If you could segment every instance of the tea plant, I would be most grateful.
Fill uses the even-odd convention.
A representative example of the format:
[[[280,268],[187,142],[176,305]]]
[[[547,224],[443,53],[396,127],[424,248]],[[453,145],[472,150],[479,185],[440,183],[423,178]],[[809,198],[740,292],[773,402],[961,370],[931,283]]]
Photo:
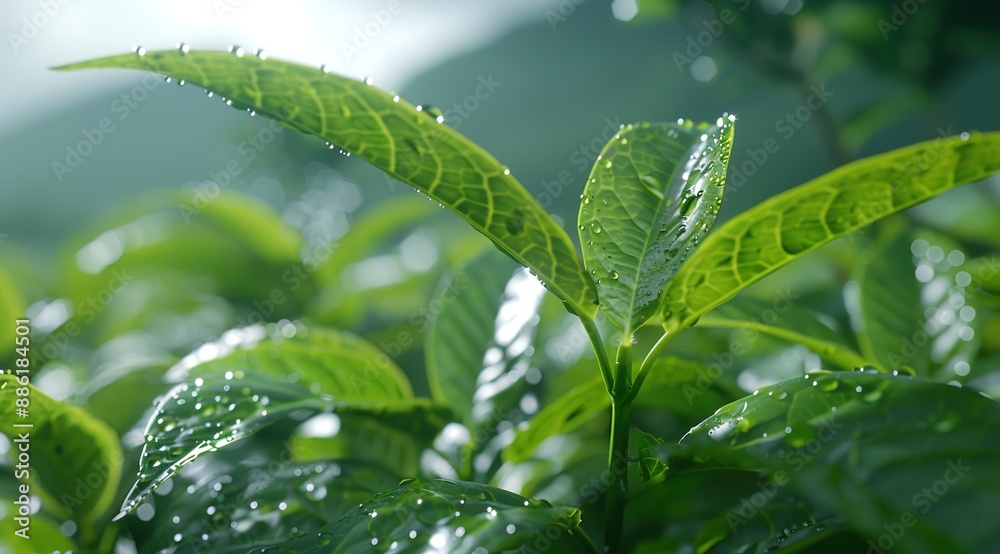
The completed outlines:
[[[267,322],[240,326],[175,361],[169,355],[129,361],[103,374],[77,405],[51,400],[32,387],[34,486],[42,498],[29,550],[110,551],[116,541],[133,540],[140,552],[590,551],[683,552],[843,551],[979,552],[1000,546],[1000,532],[982,518],[1000,508],[1000,406],[984,392],[943,383],[942,360],[976,363],[967,341],[942,341],[910,323],[921,320],[927,295],[912,277],[919,240],[889,217],[931,197],[1000,172],[1000,133],[971,133],[924,142],[845,165],[713,227],[721,205],[737,119],[727,114],[712,122],[638,123],[623,126],[597,158],[582,194],[577,225],[582,252],[500,161],[441,122],[441,116],[364,82],[234,49],[230,52],[193,51],[183,46],[174,51],[138,52],[61,67],[65,70],[120,67],[152,71],[206,89],[237,109],[272,119],[366,161],[457,214],[508,257],[486,252],[456,261],[433,292],[432,313],[421,312],[414,325],[424,341],[428,398],[414,393],[414,373],[396,364],[416,337],[393,329],[372,342],[329,325],[339,277],[353,254],[428,215],[420,204],[392,203],[347,235],[328,261],[301,271],[301,240],[265,208],[228,193],[186,212],[167,202],[154,209],[161,243],[127,223],[110,231],[125,251],[77,281],[77,298],[93,294],[113,271],[132,270],[148,280],[182,262],[215,279],[213,293],[243,306],[268,304]],[[736,296],[775,270],[886,217],[886,235],[859,264],[857,344],[787,296]],[[690,329],[732,329],[802,346],[821,358],[826,368],[742,392],[728,368],[692,354],[708,340]],[[0,390],[4,433],[11,428],[17,376],[7,375]],[[593,359],[576,350],[567,363],[545,349],[573,342],[576,333],[590,341]],[[981,294],[995,286],[987,257],[967,261]],[[146,329],[141,319],[92,332],[105,337]],[[193,299],[192,281],[159,292],[172,300]],[[153,409],[108,407],[132,396],[156,400]],[[137,437],[138,459],[119,443],[116,432]],[[683,437],[650,431],[675,428],[694,424]],[[549,302],[554,296],[571,316],[569,323]],[[591,463],[603,448],[603,470]]]

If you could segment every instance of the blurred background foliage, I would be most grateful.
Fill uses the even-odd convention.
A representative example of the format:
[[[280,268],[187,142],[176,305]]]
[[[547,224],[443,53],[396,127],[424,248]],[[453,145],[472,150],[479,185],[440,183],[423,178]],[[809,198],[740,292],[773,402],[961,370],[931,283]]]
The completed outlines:
[[[40,8],[29,2],[0,5],[10,45],[0,50],[8,96],[0,120],[0,331],[6,344],[12,318],[27,313],[35,327],[36,385],[53,397],[81,404],[124,436],[127,469],[135,465],[137,423],[163,388],[160,375],[181,357],[234,326],[288,319],[350,330],[378,344],[405,371],[418,395],[430,395],[423,342],[447,301],[439,301],[456,269],[487,263],[487,275],[464,286],[488,288],[496,302],[515,267],[498,255],[482,262],[490,245],[455,217],[355,158],[329,150],[323,143],[228,108],[202,91],[126,72],[55,74],[46,67],[127,50],[135,43],[163,49],[185,40],[198,49],[265,48],[271,55],[357,77],[439,110],[450,124],[500,158],[552,215],[572,233],[580,194],[594,158],[620,124],[645,120],[713,120],[724,111],[740,119],[721,220],[850,160],[940,136],[1000,128],[996,99],[1000,86],[1000,19],[992,2],[762,0],[668,1],[405,2],[389,17],[385,3],[67,3],[32,33],[29,24]],[[956,191],[825,247],[753,287],[744,296],[770,304],[778,291],[791,291],[797,309],[814,312],[836,337],[872,360],[884,355],[864,342],[872,331],[891,337],[911,332],[865,316],[900,305],[879,305],[900,297],[916,322],[941,322],[911,371],[938,380],[973,384],[995,396],[1000,394],[1000,269],[995,258],[1000,241],[1000,182],[995,178]],[[736,331],[704,328],[691,333],[673,354],[722,367],[724,376],[694,409],[670,410],[642,404],[636,416],[641,428],[673,440],[724,403],[754,389],[826,364],[806,348],[766,335],[750,341]],[[474,477],[555,502],[581,503],[579,486],[602,468],[607,422],[598,417],[522,464],[503,465],[492,437],[474,453],[453,456],[493,455],[473,467]],[[532,367],[544,374],[518,389],[520,414],[527,419],[570,387],[596,375],[590,350],[559,303],[546,294],[539,311]],[[333,446],[302,439],[309,459],[358,449],[349,438]],[[633,535],[633,540],[695,535],[698,519],[679,517],[668,537]],[[694,475],[671,486],[684,498],[714,486]],[[657,329],[639,333],[639,349],[649,349]],[[674,496],[662,492],[649,501],[666,506]]]

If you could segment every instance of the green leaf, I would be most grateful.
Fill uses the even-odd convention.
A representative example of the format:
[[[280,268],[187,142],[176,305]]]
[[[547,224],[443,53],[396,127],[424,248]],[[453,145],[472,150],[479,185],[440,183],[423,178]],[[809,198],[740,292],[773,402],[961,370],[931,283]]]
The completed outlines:
[[[0,552],[7,554],[37,554],[41,552],[74,552],[79,550],[72,539],[63,535],[57,522],[40,514],[33,514],[30,519],[30,525],[27,530],[28,541],[14,533],[26,531],[15,519],[18,507],[10,500],[5,499],[0,506],[6,515],[0,521]]]
[[[60,70],[121,67],[152,71],[208,88],[238,106],[276,120],[303,133],[315,135],[367,161],[401,181],[415,187],[457,213],[517,261],[533,270],[551,291],[582,317],[594,317],[598,300],[593,283],[584,272],[570,239],[504,166],[484,150],[447,126],[438,124],[433,115],[371,85],[329,73],[324,70],[256,56],[200,51],[181,52],[175,50],[116,56],[64,66]]]
[[[132,331],[169,327],[178,331],[152,334],[161,349],[188,352],[192,341],[202,342],[205,336],[216,336],[239,323],[237,313],[250,322],[297,316],[314,289],[300,257],[301,237],[273,209],[257,199],[229,191],[206,203],[197,192],[158,193],[132,204],[71,241],[62,254],[60,273],[72,316],[60,329],[48,335],[35,355],[56,358],[72,339],[72,345],[96,346]]]
[[[596,161],[585,188],[578,221],[586,266],[596,281],[602,309],[614,323],[629,333],[660,310],[662,291],[688,256],[713,226],[721,204],[726,172],[733,141],[734,117],[725,115],[713,126],[703,123],[695,127],[690,121],[673,124],[629,124],[610,140]]]
[[[365,553],[375,551],[409,552],[443,552],[458,553],[514,551],[521,548],[555,548],[550,552],[581,552],[583,544],[590,544],[579,527],[580,512],[577,508],[551,506],[547,502],[528,499],[507,491],[474,483],[442,480],[427,481],[407,481],[395,489],[378,494],[371,500],[353,509],[339,520],[317,531],[292,540],[277,548],[278,553]],[[265,549],[250,551],[259,554]]]
[[[167,372],[166,380],[179,382],[157,403],[144,432],[146,444],[140,457],[138,478],[125,502],[120,518],[186,465],[202,456],[248,436],[293,414],[304,417],[320,412],[360,410],[406,418],[406,410],[427,408],[428,402],[412,398],[412,390],[404,374],[384,353],[358,337],[345,333],[299,327],[289,323],[284,325],[254,326],[228,331],[219,341],[202,346]]]
[[[488,251],[467,264],[449,272],[442,279],[428,311],[437,314],[428,324],[426,346],[428,379],[435,399],[453,408],[469,431],[468,437],[448,442],[443,436],[439,451],[446,453],[457,470],[459,479],[486,480],[500,464],[499,453],[511,435],[499,432],[503,427],[520,425],[526,417],[519,407],[522,400],[533,388],[525,376],[531,368],[541,307],[545,291],[525,269],[517,267],[495,251]],[[492,463],[483,465],[487,458],[479,455],[484,448],[492,458]]]
[[[290,293],[289,287],[281,281],[282,275],[300,261],[301,238],[273,209],[257,199],[229,191],[206,203],[190,192],[175,192],[150,196],[124,209],[81,236],[87,238],[71,242],[62,262],[69,298],[91,312],[101,313],[94,306],[96,298],[125,291],[133,279],[173,272],[189,273],[212,281],[213,292],[229,299],[250,302],[268,297],[275,287]],[[246,274],[254,274],[257,279],[246,279]]]
[[[153,495],[147,500],[154,508],[154,518],[148,522],[134,521],[130,523],[140,552],[178,553],[211,551],[221,553],[242,554],[255,547],[261,548],[280,544],[297,533],[321,528],[379,492],[397,484],[399,479],[367,463],[328,460],[300,462],[289,459],[287,450],[277,459],[263,459],[245,463],[233,463],[210,474],[189,477],[175,476],[170,493]]]
[[[534,319],[537,315],[544,292],[529,275],[493,252],[486,252],[465,265],[450,271],[442,278],[431,302],[431,311],[438,314],[428,324],[425,344],[428,378],[433,396],[436,400],[453,408],[471,428],[478,425],[499,407],[493,405],[496,395],[514,384],[508,378],[515,365],[524,365],[530,362],[531,345],[534,341]]]
[[[24,312],[25,308],[25,301],[15,281],[0,267],[0,341],[5,347],[0,352],[0,362],[13,355],[13,351],[5,346],[13,345],[15,341],[15,320],[26,317]]]
[[[80,408],[54,400],[31,385],[24,385],[16,375],[0,375],[0,429],[15,445],[22,444],[23,435],[27,435],[30,446],[29,480],[34,494],[44,491],[42,508],[57,516],[74,520],[82,530],[96,524],[105,513],[116,495],[121,473],[123,458],[118,437],[109,427]],[[16,410],[16,400],[28,398],[27,417],[19,416]],[[13,427],[27,423],[30,427]],[[26,396],[18,391],[27,391]]]
[[[694,324],[700,316],[731,298],[752,283],[794,259],[838,237],[848,234],[890,214],[900,211],[959,185],[979,180],[1000,170],[1000,133],[975,133],[965,139],[954,137],[925,142],[854,162],[768,200],[734,218],[715,230],[681,268],[666,289],[664,305],[664,324],[667,330]]]
[[[911,237],[905,233],[892,240],[888,240],[869,248],[856,268],[854,279],[858,284],[859,325],[863,325],[863,331],[858,333],[858,339],[864,351],[878,360],[881,367],[887,370],[902,370],[911,368],[918,376],[925,377],[929,375],[931,341],[921,325],[926,319],[921,298],[921,285],[914,277],[915,268],[910,250]],[[914,344],[915,334],[919,334],[918,344]]]
[[[200,377],[229,377],[229,372],[239,379],[239,370],[251,371],[307,387],[313,394],[332,394],[340,398],[391,400],[413,398],[410,382],[400,368],[381,350],[360,337],[347,332],[287,322],[283,324],[255,325],[229,330],[217,341],[201,346],[168,371],[165,378],[171,382],[178,383]]]
[[[738,329],[742,331],[749,342],[755,334],[763,333],[784,340],[804,345],[844,370],[871,365],[871,360],[858,353],[831,329],[822,323],[809,311],[789,302],[769,302],[746,297],[738,297],[715,309],[699,319],[696,326],[711,328]]]
[[[635,402],[637,406],[656,407],[699,420],[721,403],[735,397],[716,376],[712,370],[699,362],[668,356],[664,356],[657,359]],[[595,377],[567,391],[532,417],[527,428],[518,432],[513,441],[504,451],[504,458],[509,461],[519,463],[530,459],[539,446],[550,437],[569,434],[611,407],[611,398],[601,378]]]
[[[963,329],[973,330],[976,323],[964,321],[959,315],[966,298],[966,288],[956,284],[956,275],[965,268],[953,267],[946,257],[959,247],[950,240],[925,231],[917,233],[906,232],[892,234],[868,248],[855,268],[856,294],[847,294],[846,299],[857,307],[851,311],[861,347],[886,370],[906,372],[927,378],[933,377],[940,366],[947,366],[947,371],[942,372],[946,380],[956,377],[953,370],[955,362],[968,360],[975,347]],[[911,252],[911,246],[923,242],[925,251],[916,256]],[[916,275],[920,275],[925,279],[922,283]],[[917,236],[924,237],[915,242]]]
[[[668,468],[656,449],[657,446],[663,445],[665,441],[661,438],[655,436],[636,429],[636,439],[638,454],[638,472],[640,477],[643,481],[647,481],[665,472]]]
[[[163,381],[163,374],[178,361],[173,357],[135,354],[100,364],[88,377],[71,398],[94,416],[104,421],[120,434],[125,434],[135,426],[145,415],[153,401],[172,387]]]
[[[692,447],[703,462],[727,464],[740,459],[772,473],[767,486],[778,494],[789,484],[812,503],[848,519],[855,530],[875,539],[887,531],[882,524],[894,526],[906,512],[915,518],[898,544],[913,552],[941,552],[990,551],[1000,545],[1000,528],[985,524],[978,514],[1000,511],[1000,477],[993,469],[1000,461],[1000,404],[972,390],[906,377],[869,372],[817,372],[758,390],[752,395],[725,406],[686,435],[680,444]]]

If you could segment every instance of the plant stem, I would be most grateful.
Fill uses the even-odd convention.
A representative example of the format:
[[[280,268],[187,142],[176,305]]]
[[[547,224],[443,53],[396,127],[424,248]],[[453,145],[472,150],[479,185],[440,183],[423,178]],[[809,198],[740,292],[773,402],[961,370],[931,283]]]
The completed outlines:
[[[606,388],[610,394],[612,393],[614,382],[609,360],[603,341],[594,320],[584,317],[579,318],[587,333],[595,352],[600,370],[605,383]]]
[[[606,522],[605,545],[605,552],[617,552],[621,544],[626,500],[625,496],[628,490],[628,454],[630,427],[631,401],[628,397],[632,387],[631,378],[632,367],[631,344],[631,336],[624,336],[619,348],[616,363],[616,372],[612,392],[612,419],[608,466],[608,470],[612,480],[607,495],[605,518]]]

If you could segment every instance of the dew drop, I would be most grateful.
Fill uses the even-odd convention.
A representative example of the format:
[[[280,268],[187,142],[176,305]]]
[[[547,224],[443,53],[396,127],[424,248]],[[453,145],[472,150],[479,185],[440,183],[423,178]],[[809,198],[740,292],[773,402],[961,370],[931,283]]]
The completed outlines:
[[[177,44],[177,49],[179,53],[179,54],[183,55],[187,54],[190,50],[190,46],[187,44],[182,42]]]
[[[590,227],[591,231],[596,234],[600,234],[602,231],[602,229],[599,223],[595,222],[593,222]]]

